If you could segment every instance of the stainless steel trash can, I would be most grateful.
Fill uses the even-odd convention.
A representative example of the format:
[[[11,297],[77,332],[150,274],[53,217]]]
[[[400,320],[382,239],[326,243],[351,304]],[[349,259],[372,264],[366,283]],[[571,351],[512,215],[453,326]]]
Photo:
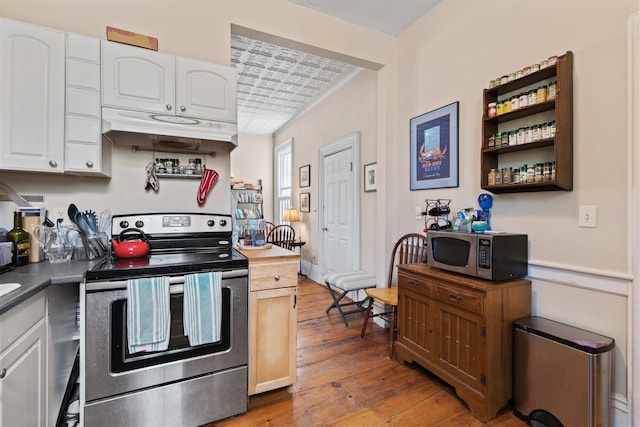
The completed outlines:
[[[514,322],[514,378],[513,405],[515,414],[535,427],[608,427],[610,423],[610,402],[614,339],[541,317],[527,317]]]

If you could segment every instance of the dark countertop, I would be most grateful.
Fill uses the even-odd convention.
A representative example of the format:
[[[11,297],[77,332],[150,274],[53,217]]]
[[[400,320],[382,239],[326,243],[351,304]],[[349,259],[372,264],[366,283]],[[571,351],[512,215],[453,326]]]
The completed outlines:
[[[46,260],[38,263],[33,263],[26,266],[17,267],[10,271],[0,274],[0,283],[20,283],[22,287],[1,297],[0,298],[0,314],[4,313],[50,285],[71,284],[77,284],[84,281],[84,276],[87,270],[100,260],[82,261],[72,261],[60,263],[51,263]]]

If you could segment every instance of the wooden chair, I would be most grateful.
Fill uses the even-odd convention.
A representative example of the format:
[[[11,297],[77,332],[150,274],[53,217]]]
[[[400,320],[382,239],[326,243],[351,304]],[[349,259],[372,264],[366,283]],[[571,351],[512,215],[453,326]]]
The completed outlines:
[[[369,288],[365,290],[366,294],[369,299],[369,303],[361,332],[361,337],[364,337],[368,323],[369,317],[381,317],[390,323],[390,336],[391,340],[389,357],[393,357],[393,344],[395,340],[398,298],[397,287],[393,287],[393,276],[396,265],[401,264],[417,263],[426,262],[427,258],[427,240],[425,235],[414,233],[408,233],[399,238],[394,246],[392,252],[388,271],[386,288]],[[372,308],[375,299],[381,302],[390,310],[372,314]]]
[[[272,244],[277,245],[289,250],[293,250],[293,244],[295,240],[295,232],[294,228],[289,225],[278,225],[273,228],[269,233],[267,237],[267,242]]]
[[[268,238],[269,233],[277,226],[273,223],[268,221],[265,221],[266,226],[265,231],[265,236],[267,236]]]

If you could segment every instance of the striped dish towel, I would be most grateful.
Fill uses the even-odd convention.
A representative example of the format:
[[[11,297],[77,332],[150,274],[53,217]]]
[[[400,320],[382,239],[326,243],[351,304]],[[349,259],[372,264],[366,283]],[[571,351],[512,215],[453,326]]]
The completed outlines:
[[[220,341],[221,329],[222,307],[221,272],[210,272],[208,273],[202,273],[185,275],[183,321],[184,329],[184,333],[189,339],[190,346],[195,346]]]
[[[161,351],[168,349],[170,335],[169,278],[165,277],[133,279],[127,280],[127,329],[129,353]]]

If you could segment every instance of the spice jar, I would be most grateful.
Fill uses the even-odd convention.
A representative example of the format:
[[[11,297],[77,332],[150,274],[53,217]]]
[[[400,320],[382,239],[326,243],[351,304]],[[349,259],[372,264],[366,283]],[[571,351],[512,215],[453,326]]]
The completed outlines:
[[[516,79],[522,78],[524,74],[523,75],[523,70],[517,70],[515,75]]]
[[[553,81],[555,82],[550,82],[548,87],[547,98],[549,100],[555,99],[557,91],[557,82]]]
[[[525,129],[525,143],[529,143],[533,142],[533,128],[530,126]]]
[[[517,145],[521,145],[525,143],[525,132],[524,128],[519,128],[517,132]]]
[[[496,170],[491,168],[488,174],[488,185],[491,186],[495,185]]]
[[[527,183],[527,166],[526,164],[522,166],[520,168],[520,183]]]
[[[509,137],[508,132],[504,132],[502,133],[501,142],[502,140],[501,146],[508,146],[509,144]]]
[[[546,102],[547,98],[547,87],[544,85],[542,85],[537,87],[536,92],[537,99],[537,103],[541,103]]]
[[[503,111],[504,113],[508,113],[512,111],[512,106],[510,98],[503,101]]]
[[[543,166],[543,182],[547,182],[551,181],[551,167],[550,162],[545,162]]]
[[[188,159],[188,163],[185,173],[191,175],[195,173],[195,159],[191,158],[192,159]]]
[[[531,72],[536,72],[540,70],[540,64],[532,64],[531,68]]]
[[[526,170],[527,172],[527,181],[528,183],[532,183],[535,182],[535,169],[533,164],[531,165],[529,165]]]
[[[555,182],[556,176],[556,162],[554,161],[555,162],[551,162],[551,181]]]
[[[531,106],[535,105],[537,102],[537,91],[532,89],[528,93],[528,105]]]
[[[519,98],[517,95],[513,95],[511,98],[511,107],[512,111],[517,110],[520,108],[519,105]]]
[[[554,121],[552,122],[550,122],[549,129],[549,137],[551,138],[555,137],[556,133],[556,122]]]
[[[543,168],[542,163],[537,163],[535,166],[535,176],[534,181],[537,182],[542,182],[543,180]]]
[[[523,69],[523,75],[526,76],[531,74],[532,70],[530,66],[525,66]]]
[[[517,132],[516,130],[513,130],[509,131],[509,139],[508,145],[511,146],[517,145]]]
[[[547,68],[548,64],[548,61],[546,60],[542,60],[540,63],[540,69],[542,69]]]
[[[516,79],[516,77],[515,73],[510,73],[508,76],[508,82],[512,81]]]
[[[558,57],[559,56],[553,55],[549,57],[547,61],[548,62],[548,66],[553,66],[557,63]]]
[[[495,141],[496,137],[495,135],[491,135],[488,140],[488,148],[494,148],[495,146]]]
[[[526,93],[520,93],[518,99],[518,103],[520,108],[524,108],[528,106],[528,94]]]
[[[487,113],[488,117],[495,117],[497,113],[496,110],[496,102],[491,102],[488,104],[488,108]]]
[[[500,84],[504,84],[508,83],[508,77],[509,76],[505,75],[500,78]]]
[[[501,170],[497,170],[495,174],[495,185],[502,185],[503,177],[503,171]]]
[[[511,182],[511,178],[512,168],[504,168],[503,171],[502,183],[505,184],[510,184]]]
[[[497,105],[496,106],[496,115],[500,115],[504,114],[504,105],[502,101],[498,101]]]

